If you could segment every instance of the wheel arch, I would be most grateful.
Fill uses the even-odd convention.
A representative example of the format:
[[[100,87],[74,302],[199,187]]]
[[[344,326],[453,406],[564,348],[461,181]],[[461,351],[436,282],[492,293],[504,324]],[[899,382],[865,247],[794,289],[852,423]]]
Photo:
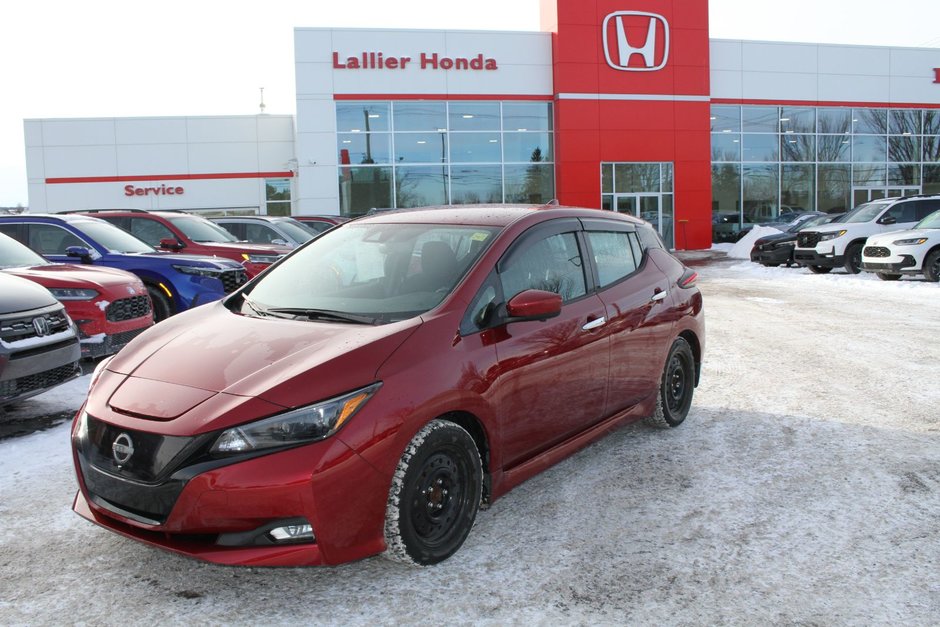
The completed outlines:
[[[687,329],[679,333],[678,337],[682,338],[689,344],[692,351],[695,362],[695,384],[697,388],[700,381],[702,362],[702,348],[698,336],[692,331]]]
[[[491,454],[490,439],[485,427],[478,417],[468,411],[449,411],[433,419],[447,421],[458,425],[470,434],[477,448],[480,457],[484,477],[483,482],[483,503],[489,503],[491,499],[491,482],[492,470],[491,465],[492,461]]]

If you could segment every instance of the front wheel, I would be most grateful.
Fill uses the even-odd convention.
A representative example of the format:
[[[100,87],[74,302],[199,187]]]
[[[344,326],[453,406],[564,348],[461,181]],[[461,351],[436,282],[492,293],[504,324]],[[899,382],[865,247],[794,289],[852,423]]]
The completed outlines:
[[[901,274],[885,273],[876,273],[880,280],[887,281],[896,281],[901,278]]]
[[[652,426],[663,428],[669,428],[679,426],[685,419],[690,409],[695,383],[695,362],[691,347],[685,339],[677,338],[670,349],[662,376],[655,409],[653,414],[646,418],[646,423]]]
[[[159,322],[171,316],[173,312],[171,303],[168,298],[155,287],[148,285],[147,288],[152,304],[153,310],[153,317],[155,322]]]
[[[765,267],[777,267],[781,264],[776,263],[762,262],[761,265],[763,265]]]
[[[845,270],[850,274],[858,274],[861,270],[862,244],[858,243],[849,245],[845,252],[844,265]]]
[[[812,273],[819,274],[827,274],[831,272],[833,268],[824,266],[814,265],[810,265],[806,267],[808,267]]]
[[[940,250],[935,250],[925,257],[923,272],[927,281],[934,282],[940,281]]]
[[[386,556],[393,560],[419,565],[431,565],[447,559],[461,547],[472,527],[482,498],[482,464],[475,442],[466,430],[456,424],[442,420],[434,420],[423,427],[412,439],[401,458],[395,471],[387,503],[385,528]]]

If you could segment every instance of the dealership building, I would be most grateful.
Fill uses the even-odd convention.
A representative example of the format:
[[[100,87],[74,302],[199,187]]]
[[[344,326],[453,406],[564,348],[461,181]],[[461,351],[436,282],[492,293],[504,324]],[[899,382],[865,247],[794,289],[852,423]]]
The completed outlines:
[[[295,28],[296,115],[66,119],[31,119],[24,121],[30,212],[114,208],[167,209],[227,213],[360,215],[370,209],[445,204],[549,202],[627,212],[651,221],[675,249],[707,248],[727,232],[793,210],[841,211],[868,200],[888,196],[940,192],[940,48],[925,49],[709,39],[707,0],[542,0],[540,32]]]

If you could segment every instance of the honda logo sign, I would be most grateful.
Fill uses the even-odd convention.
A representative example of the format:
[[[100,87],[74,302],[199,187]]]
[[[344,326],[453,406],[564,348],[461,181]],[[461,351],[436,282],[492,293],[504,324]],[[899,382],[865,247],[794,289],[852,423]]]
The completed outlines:
[[[602,28],[604,51],[607,64],[614,69],[624,71],[655,71],[661,69],[666,65],[669,49],[669,26],[664,17],[658,14],[635,11],[619,11],[609,14],[604,20]],[[628,39],[628,33],[635,33],[632,38],[635,43],[639,43],[639,34],[646,32],[641,46],[631,46]],[[612,29],[616,35],[612,42],[610,34]]]

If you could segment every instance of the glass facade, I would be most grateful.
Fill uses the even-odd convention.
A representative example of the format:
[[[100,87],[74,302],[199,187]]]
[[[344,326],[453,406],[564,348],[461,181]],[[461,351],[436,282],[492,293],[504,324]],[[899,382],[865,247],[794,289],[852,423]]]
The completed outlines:
[[[287,178],[280,179],[266,179],[265,184],[266,207],[264,212],[268,215],[277,216],[291,216],[291,179]]]
[[[673,194],[673,164],[669,162],[620,162],[618,163],[601,163],[601,208],[630,214],[645,219],[656,228],[669,248],[674,247],[675,236],[674,229]]]
[[[733,241],[741,229],[753,223],[768,221],[786,212],[809,210],[841,212],[870,199],[919,193],[940,193],[940,110],[786,106],[713,105],[711,109],[712,215],[714,242]]]
[[[437,204],[508,203],[542,204],[555,196],[553,115],[551,102],[441,101],[348,101],[336,103],[337,143],[341,215],[359,216],[374,208],[403,208]]]

